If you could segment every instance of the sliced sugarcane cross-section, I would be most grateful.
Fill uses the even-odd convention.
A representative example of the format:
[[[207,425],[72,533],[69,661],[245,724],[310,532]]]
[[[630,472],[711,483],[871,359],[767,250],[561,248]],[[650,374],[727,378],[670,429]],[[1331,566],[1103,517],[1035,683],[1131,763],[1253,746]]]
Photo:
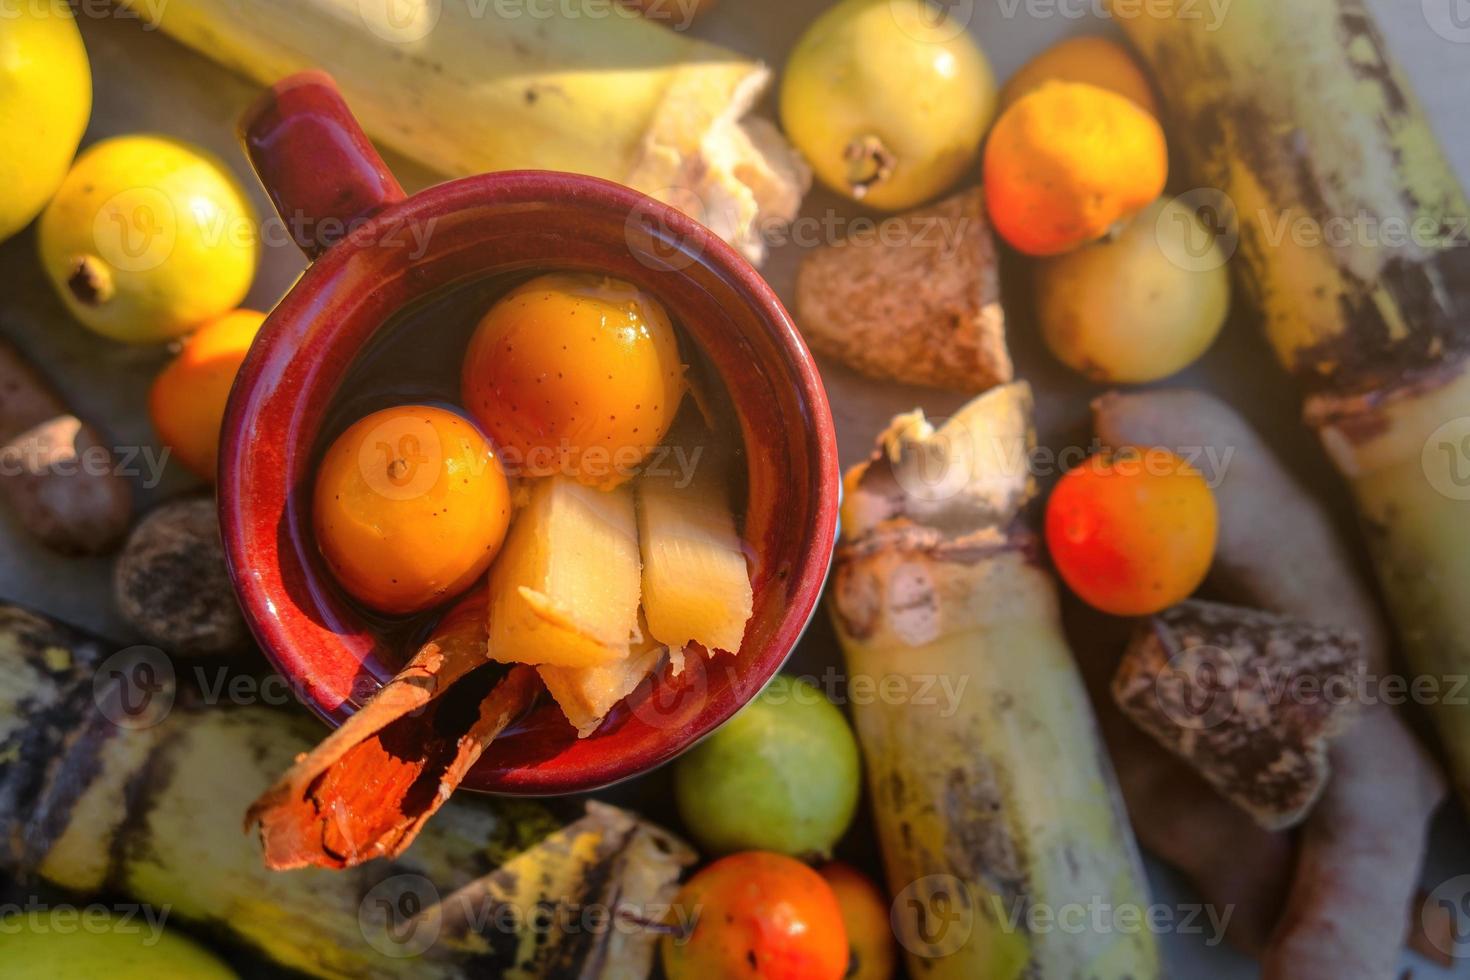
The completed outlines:
[[[529,503],[517,516],[490,578],[489,655],[499,661],[579,667],[603,664],[626,657],[638,630],[640,575],[633,490],[626,486],[607,491],[586,487],[567,477],[541,479],[531,487]]]
[[[634,692],[642,681],[656,670],[668,649],[650,636],[644,627],[642,639],[633,643],[628,657],[601,665],[586,667],[564,667],[544,665],[538,669],[542,681],[580,737],[586,737],[598,728],[614,706]]]
[[[712,651],[738,652],[753,605],[752,587],[741,539],[736,529],[721,466],[696,466],[687,485],[675,476],[658,473],[645,474],[637,484],[644,609],[650,632],[658,641],[678,650],[693,641]]]

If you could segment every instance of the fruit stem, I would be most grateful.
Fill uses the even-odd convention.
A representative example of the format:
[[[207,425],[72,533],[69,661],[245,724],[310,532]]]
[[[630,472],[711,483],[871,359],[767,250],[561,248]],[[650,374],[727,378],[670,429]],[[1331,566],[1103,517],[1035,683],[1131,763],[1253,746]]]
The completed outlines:
[[[103,262],[95,256],[79,256],[72,261],[72,272],[66,282],[67,288],[75,299],[84,306],[95,307],[111,299],[114,294],[114,287],[111,275]]]
[[[885,182],[891,177],[897,161],[896,157],[878,136],[870,134],[850,141],[844,152],[844,159],[848,164],[848,182],[850,192],[855,199],[861,200],[872,188]]]

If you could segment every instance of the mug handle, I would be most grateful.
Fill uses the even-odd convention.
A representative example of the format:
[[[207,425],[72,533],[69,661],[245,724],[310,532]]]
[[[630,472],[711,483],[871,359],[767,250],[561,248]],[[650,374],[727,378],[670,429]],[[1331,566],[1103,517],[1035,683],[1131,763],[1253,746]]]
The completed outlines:
[[[288,76],[269,88],[242,116],[238,130],[249,160],[290,235],[310,260],[318,257],[360,223],[390,204],[403,200],[405,193],[356,121],[330,75],[313,69]]]

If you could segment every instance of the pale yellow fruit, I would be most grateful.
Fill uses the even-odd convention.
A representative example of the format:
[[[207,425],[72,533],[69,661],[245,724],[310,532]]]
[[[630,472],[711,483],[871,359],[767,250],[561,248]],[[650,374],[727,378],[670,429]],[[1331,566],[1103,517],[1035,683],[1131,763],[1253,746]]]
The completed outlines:
[[[709,654],[717,651],[738,652],[753,608],[753,593],[743,545],[728,500],[728,491],[711,466],[696,467],[692,482],[683,486],[673,477],[657,473],[646,473],[638,482],[637,495],[644,611],[654,639],[677,648],[699,642]]]
[[[1202,224],[1194,211],[1176,200],[1160,199],[1129,221],[1115,238],[1089,245],[1066,255],[1041,261],[1034,270],[1038,320],[1047,345],[1062,362],[1095,380],[1110,383],[1143,383],[1172,375],[1195,361],[1211,346],[1229,313],[1230,294],[1226,256],[1214,234]]]
[[[996,106],[996,86],[989,62],[961,24],[920,0],[843,0],[812,23],[789,57],[780,91],[780,117],[787,133],[825,185],[875,208],[893,211],[911,207],[946,191],[971,168]]]
[[[490,576],[489,656],[500,661],[578,668],[605,665],[628,657],[634,642],[641,638],[638,626],[640,571],[635,505],[632,487],[627,484],[605,491],[588,487],[567,476],[543,477],[531,487],[529,503],[517,514]]]
[[[28,0],[0,13],[0,242],[18,232],[39,213],[64,179],[91,114],[92,84],[88,58],[69,6],[62,0]]]
[[[240,305],[251,284],[259,255],[258,217],[238,181],[213,154],[181,141],[154,135],[115,137],[92,146],[81,155],[42,215],[38,232],[42,266],[69,309],[85,326],[107,337],[130,343],[151,343],[173,338]]]

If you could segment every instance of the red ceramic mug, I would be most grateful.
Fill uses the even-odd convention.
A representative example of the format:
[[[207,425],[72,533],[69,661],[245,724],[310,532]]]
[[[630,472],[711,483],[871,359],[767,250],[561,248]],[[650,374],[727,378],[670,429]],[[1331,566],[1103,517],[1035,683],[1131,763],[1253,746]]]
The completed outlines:
[[[340,724],[389,679],[405,655],[334,589],[312,537],[309,502],[324,419],[354,359],[391,315],[439,288],[498,274],[557,269],[596,271],[637,283],[659,297],[723,378],[746,449],[749,482],[744,535],[755,554],[754,611],[741,651],[647,680],[593,735],[580,740],[548,698],[491,747],[463,784],[468,788],[506,793],[549,794],[589,790],[646,771],[676,755],[736,713],[779,669],[812,615],[829,568],[837,517],[839,477],[832,419],[815,365],[778,297],[744,259],[697,222],[626,187],[590,177],[548,172],[503,172],[450,181],[408,198],[359,128],[329,77],[314,71],[287,78],[268,91],[240,122],[246,151],[282,219],[313,263],[270,315],[238,376],[223,426],[218,501],[225,549],[238,598],[258,643],[303,700],[330,724]]]

